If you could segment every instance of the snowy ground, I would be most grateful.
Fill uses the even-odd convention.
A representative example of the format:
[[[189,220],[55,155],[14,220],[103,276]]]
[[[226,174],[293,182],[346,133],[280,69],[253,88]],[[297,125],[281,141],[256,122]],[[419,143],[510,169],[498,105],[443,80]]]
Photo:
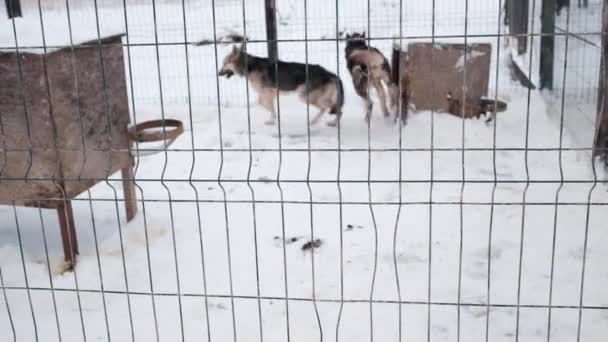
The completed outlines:
[[[509,102],[509,110],[488,126],[481,120],[462,121],[446,114],[424,112],[413,114],[405,128],[386,123],[377,112],[369,128],[363,122],[362,105],[353,90],[335,42],[308,43],[309,60],[341,73],[347,87],[345,115],[339,130],[321,125],[308,128],[306,108],[294,98],[281,98],[281,125],[265,126],[266,115],[247,91],[243,80],[220,80],[217,96],[213,47],[190,48],[192,97],[188,98],[184,46],[162,46],[158,67],[154,46],[143,46],[132,53],[135,121],[159,118],[162,114],[185,121],[188,130],[167,152],[139,158],[136,173],[141,214],[127,225],[121,202],[114,204],[115,194],[122,200],[119,180],[97,186],[74,201],[81,255],[76,272],[60,274],[61,250],[55,213],[33,209],[0,207],[0,335],[16,341],[178,341],[244,341],[378,340],[390,341],[512,341],[546,341],[550,325],[550,341],[573,341],[580,326],[581,341],[602,341],[608,332],[608,272],[604,263],[608,257],[607,195],[602,171],[594,175],[587,152],[568,148],[577,146],[567,134],[560,138],[559,120],[548,114],[542,93],[524,91],[509,79],[504,49],[496,59],[497,39],[487,39],[495,48],[491,91]],[[335,37],[335,3],[309,0],[310,37]],[[398,3],[377,0],[370,16],[373,35],[389,37],[399,34]],[[470,1],[468,32],[497,32],[497,1]],[[129,7],[131,42],[154,42],[152,7],[140,3]],[[172,42],[184,36],[180,6],[163,4],[158,10],[161,41]],[[464,1],[436,1],[445,21],[436,27],[438,34],[464,33]],[[212,37],[209,6],[188,1],[188,40]],[[409,7],[404,35],[431,35],[431,6],[403,2]],[[284,22],[279,35],[303,38],[303,11],[294,1],[278,1]],[[218,29],[236,29],[241,22],[239,2],[218,1]],[[340,18],[366,25],[366,1],[341,2]],[[257,2],[247,2],[247,30],[253,37],[263,34],[263,14]],[[281,49],[282,58],[305,61],[304,43],[285,43]],[[73,16],[82,27],[96,33],[89,5]],[[99,10],[110,18],[103,23],[123,23],[122,9],[109,6]],[[0,21],[2,47],[11,46],[12,26]],[[319,238],[323,243],[314,253],[302,250],[304,243]],[[50,22],[60,27],[63,12],[48,12]],[[23,24],[25,39],[36,37],[36,28]],[[159,106],[158,78],[160,70],[165,108]],[[392,39],[376,44],[388,53]],[[218,47],[220,60],[229,47]],[[263,45],[249,49],[263,54]]]

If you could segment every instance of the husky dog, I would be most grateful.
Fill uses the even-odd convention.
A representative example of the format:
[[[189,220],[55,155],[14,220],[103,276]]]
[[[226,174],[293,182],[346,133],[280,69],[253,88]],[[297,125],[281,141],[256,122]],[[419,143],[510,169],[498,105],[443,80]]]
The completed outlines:
[[[243,44],[239,49],[235,45],[232,50],[225,58],[219,75],[229,78],[234,75],[246,76],[250,84],[259,97],[259,103],[270,112],[271,117],[266,123],[270,125],[274,124],[276,119],[275,102],[277,95],[292,92],[296,92],[303,101],[319,109],[319,112],[310,124],[316,124],[323,115],[328,112],[336,116],[335,120],[327,124],[333,127],[339,122],[344,102],[343,84],[337,76],[318,65],[278,61],[274,63],[265,58],[255,56],[245,53]]]
[[[391,69],[388,61],[379,50],[366,44],[365,34],[354,33],[352,34],[346,34],[346,43],[345,52],[348,69],[352,77],[354,87],[358,95],[364,99],[366,106],[366,121],[370,122],[373,105],[369,93],[370,87],[374,87],[379,97],[383,113],[386,118],[390,116],[389,109],[387,105],[387,98],[389,98],[391,107],[397,107],[398,88],[396,84],[391,81]],[[395,115],[395,122],[399,116]]]

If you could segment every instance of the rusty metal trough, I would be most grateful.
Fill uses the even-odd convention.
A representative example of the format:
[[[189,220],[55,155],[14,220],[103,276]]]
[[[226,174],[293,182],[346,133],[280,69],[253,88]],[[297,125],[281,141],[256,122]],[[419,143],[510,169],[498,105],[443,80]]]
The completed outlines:
[[[65,259],[70,269],[75,264],[78,247],[71,203],[71,199],[118,171],[122,172],[127,221],[133,219],[137,211],[136,197],[133,180],[133,158],[130,152],[132,141],[129,137],[129,111],[121,37],[117,35],[44,54],[5,52],[0,52],[0,204],[47,208],[55,208],[58,212]]]
[[[443,112],[463,118],[479,118],[482,114],[506,111],[506,103],[492,99],[487,99],[492,48],[490,44],[467,44],[429,43],[408,43],[407,51],[403,51],[397,43],[393,48],[392,61],[393,81],[400,85],[401,93],[401,114],[404,121],[410,104],[418,111],[436,111]],[[466,100],[461,103],[466,90]]]

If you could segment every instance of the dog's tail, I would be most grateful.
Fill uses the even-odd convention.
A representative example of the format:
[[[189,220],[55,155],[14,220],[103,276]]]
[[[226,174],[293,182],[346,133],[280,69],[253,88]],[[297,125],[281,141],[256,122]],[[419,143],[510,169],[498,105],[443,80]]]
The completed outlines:
[[[334,106],[330,109],[330,114],[334,114],[338,115],[342,114],[342,108],[344,104],[344,91],[343,84],[340,78],[337,77],[335,78],[337,94],[336,95],[336,102]]]

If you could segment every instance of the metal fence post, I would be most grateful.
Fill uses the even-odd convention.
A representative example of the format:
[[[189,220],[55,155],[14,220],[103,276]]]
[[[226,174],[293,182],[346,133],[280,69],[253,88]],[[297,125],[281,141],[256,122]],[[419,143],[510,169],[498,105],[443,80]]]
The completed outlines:
[[[556,8],[556,0],[542,0],[541,21],[541,29],[542,37],[541,35],[540,62],[540,89],[553,89],[554,59],[554,40]]]
[[[277,41],[276,18],[276,7],[275,0],[265,0],[265,10],[266,30],[267,40],[268,58],[273,62],[278,60],[278,46]]]

